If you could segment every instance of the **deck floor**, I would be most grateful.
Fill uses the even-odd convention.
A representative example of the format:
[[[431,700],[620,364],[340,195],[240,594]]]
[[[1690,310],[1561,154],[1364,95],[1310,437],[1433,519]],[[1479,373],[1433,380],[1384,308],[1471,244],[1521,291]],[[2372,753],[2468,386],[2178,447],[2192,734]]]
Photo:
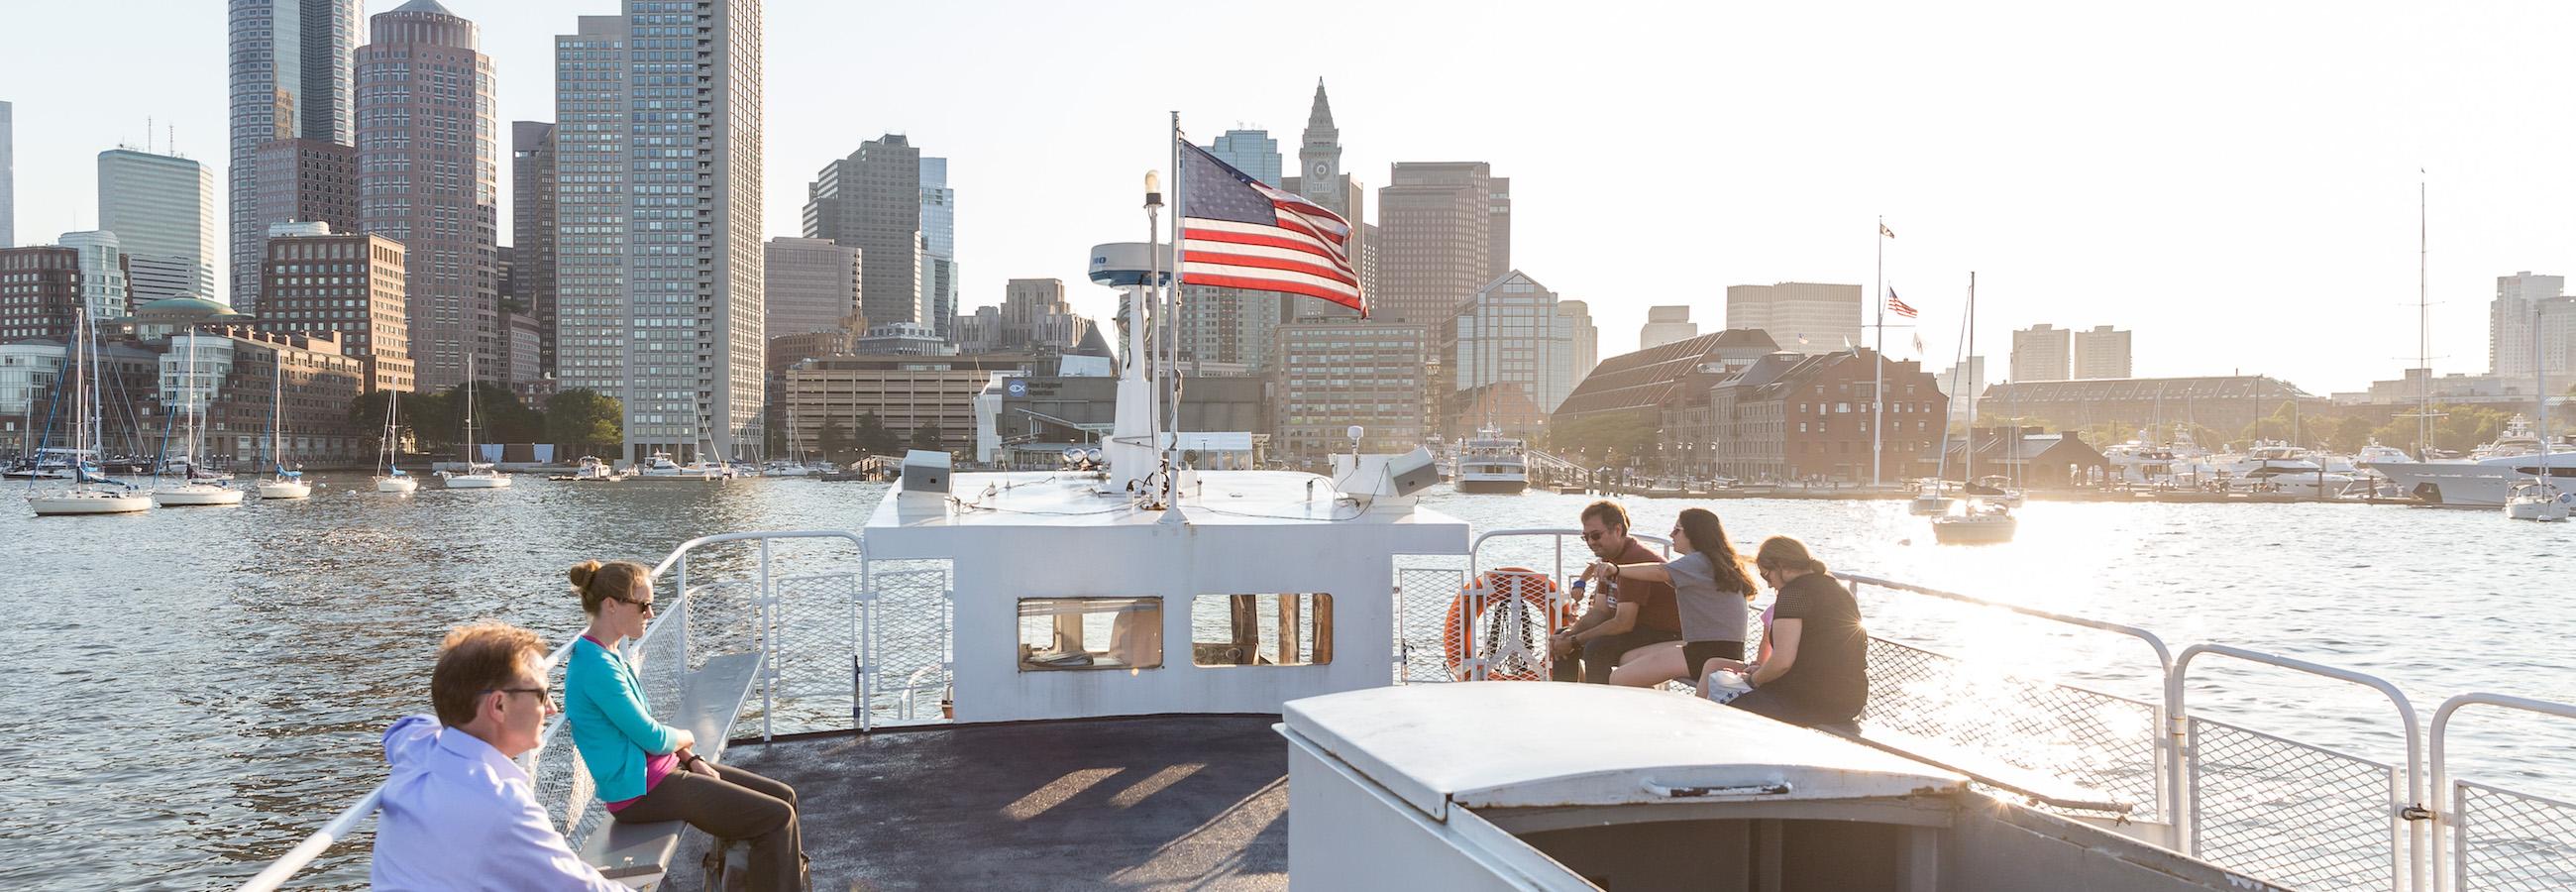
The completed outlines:
[[[1253,890],[1287,888],[1287,744],[1271,728],[1271,715],[1108,719],[891,731],[732,746],[726,761],[787,783],[799,791],[814,892],[968,889],[983,892],[1101,889]],[[676,861],[671,889],[696,889],[704,835],[692,833]]]

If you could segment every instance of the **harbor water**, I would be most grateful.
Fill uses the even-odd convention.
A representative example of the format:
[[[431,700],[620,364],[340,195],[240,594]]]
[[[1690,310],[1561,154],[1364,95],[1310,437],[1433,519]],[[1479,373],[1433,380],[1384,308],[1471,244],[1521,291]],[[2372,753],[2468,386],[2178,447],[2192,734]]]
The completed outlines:
[[[0,788],[0,889],[210,889],[243,880],[382,778],[376,735],[396,716],[428,711],[426,675],[442,630],[485,617],[518,623],[560,641],[582,626],[563,568],[588,557],[655,561],[692,536],[740,530],[858,529],[885,487],[798,479],[579,485],[521,476],[513,489],[376,495],[359,475],[338,475],[308,501],[160,510],[134,516],[34,519],[22,510],[0,513],[0,538],[17,550],[0,582],[12,618],[0,627],[1,759],[13,769]],[[2231,644],[2367,672],[2397,683],[2426,720],[2442,698],[2476,689],[2576,701],[2576,609],[2569,608],[2576,526],[2508,523],[2498,513],[2323,504],[2163,505],[2032,502],[2011,544],[1941,547],[1902,501],[1628,500],[1640,532],[1663,534],[1683,507],[1712,507],[1740,544],[1778,533],[1805,539],[1834,568],[2151,629],[2176,648],[2199,641]],[[1990,612],[1880,594],[1865,599],[1873,631],[2149,700],[2153,660],[2131,639],[2070,635]],[[2403,760],[2402,738],[2387,699],[2365,690],[2212,660],[2192,701],[2251,727],[2392,762]],[[2576,800],[2576,758],[2565,755],[2566,726],[2465,716],[2456,726],[2464,775],[2557,798]],[[1477,528],[1573,527],[1587,498],[1562,494],[1458,495],[1441,488],[1423,501]],[[1527,542],[1504,546],[1485,561],[1554,570],[1552,550]],[[1569,539],[1565,572],[1587,556]]]

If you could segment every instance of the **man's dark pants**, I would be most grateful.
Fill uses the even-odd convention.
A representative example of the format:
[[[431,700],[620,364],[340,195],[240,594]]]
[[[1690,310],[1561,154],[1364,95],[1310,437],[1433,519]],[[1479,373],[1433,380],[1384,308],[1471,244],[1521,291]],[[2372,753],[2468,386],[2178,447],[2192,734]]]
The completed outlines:
[[[1556,659],[1551,668],[1551,679],[1557,681],[1581,681],[1586,683],[1605,684],[1621,656],[1630,650],[1652,644],[1680,639],[1676,632],[1633,628],[1626,632],[1598,637],[1583,643],[1580,659],[1569,657]]]

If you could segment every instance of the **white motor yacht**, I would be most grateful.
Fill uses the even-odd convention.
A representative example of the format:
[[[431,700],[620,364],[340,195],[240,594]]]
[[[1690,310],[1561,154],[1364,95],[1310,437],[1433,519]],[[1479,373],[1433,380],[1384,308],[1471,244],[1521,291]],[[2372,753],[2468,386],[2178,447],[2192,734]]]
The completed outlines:
[[[2545,458],[2537,452],[2499,456],[2469,461],[2396,461],[2366,462],[2366,467],[2389,477],[2399,492],[2432,505],[2497,507],[2505,504],[2515,484],[2544,476],[2562,489],[2576,488],[2576,444],[2555,444]]]
[[[1460,443],[1456,472],[1452,476],[1456,490],[1463,493],[1519,493],[1527,488],[1526,441],[1505,437],[1498,426],[1489,423],[1480,428],[1476,436]]]

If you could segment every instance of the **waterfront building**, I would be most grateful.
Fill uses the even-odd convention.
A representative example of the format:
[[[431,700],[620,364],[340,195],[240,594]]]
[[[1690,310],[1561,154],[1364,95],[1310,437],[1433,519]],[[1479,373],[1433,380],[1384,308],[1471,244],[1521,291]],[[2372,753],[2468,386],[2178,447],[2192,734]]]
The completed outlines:
[[[1598,365],[1599,336],[1597,327],[1589,313],[1587,302],[1581,300],[1559,299],[1557,312],[1561,318],[1560,323],[1570,331],[1573,339],[1573,355],[1574,381],[1578,383]]]
[[[211,275],[203,264],[180,256],[151,256],[127,252],[125,258],[128,274],[128,290],[136,305],[153,300],[175,297],[198,298],[200,284],[211,287]]]
[[[261,292],[269,305],[250,327],[268,334],[328,333],[341,352],[360,363],[360,393],[387,390],[409,392],[428,388],[419,381],[411,344],[406,246],[380,234],[333,233],[321,223],[304,223],[273,226],[261,263]]]
[[[261,144],[255,151],[259,191],[257,217],[262,227],[284,222],[320,222],[329,225],[334,232],[359,232],[361,213],[357,150],[355,146],[305,139],[281,139]]]
[[[279,139],[305,139],[343,145],[354,144],[354,92],[352,62],[361,36],[362,0],[231,0],[228,14],[229,86],[230,93],[228,190],[230,303],[244,312],[257,312],[260,247],[269,222],[258,217],[262,184],[256,156],[261,145]]]
[[[1716,473],[1743,479],[1792,480],[1819,479],[1863,484],[1873,477],[1872,446],[1880,449],[1876,472],[1897,480],[1935,474],[1946,433],[1949,402],[1934,377],[1913,360],[1884,360],[1868,347],[1819,355],[1776,354],[1709,387],[1704,424],[1688,426],[1683,443],[1700,447],[1716,458],[1710,465]],[[1871,395],[1884,379],[1884,413],[1874,415]],[[1873,435],[1873,417],[1883,419],[1884,431]],[[1674,448],[1668,428],[1665,450]]]
[[[524,309],[536,325],[538,341],[537,369],[540,377],[555,374],[557,227],[557,176],[554,143],[555,126],[550,122],[514,121],[511,126],[511,177],[513,202],[511,280],[506,293]]]
[[[840,331],[846,335],[860,301],[863,263],[860,250],[823,239],[775,237],[765,245],[764,332],[770,340],[785,335]]]
[[[0,249],[15,247],[14,216],[14,113],[12,102],[0,100]]]
[[[133,305],[127,262],[121,239],[113,232],[101,230],[64,233],[58,240],[59,245],[76,250],[79,256],[80,301],[94,321],[105,322],[129,316]]]
[[[2072,365],[2074,379],[2128,378],[2132,376],[2131,331],[2103,325],[2072,333],[2073,350]]]
[[[1690,320],[1690,309],[1687,305],[1649,306],[1647,322],[1641,327],[1639,338],[1639,350],[1647,349],[1695,337],[1699,334],[1697,324]]]
[[[1430,362],[1430,337],[1424,326],[1351,319],[1303,321],[1280,326],[1280,361],[1273,371],[1276,435],[1272,441],[1282,457],[1313,461],[1354,448],[1346,429],[1355,425],[1365,429],[1360,452],[1405,452],[1420,446],[1433,431],[1429,394],[1437,374]]]
[[[214,178],[197,160],[118,147],[98,154],[96,185],[99,228],[115,234],[124,253],[155,260],[150,279],[135,281],[133,292],[138,301],[168,297],[214,298],[216,294],[213,267],[218,252]],[[175,267],[182,277],[174,281],[169,274]]]
[[[1695,428],[1706,426],[1706,391],[1715,384],[1777,352],[1777,346],[1766,332],[1750,329],[1729,329],[1601,360],[1550,415],[1550,425],[1557,426],[1580,420],[1615,417],[1652,429],[1667,429],[1677,451],[1685,443],[1705,442],[1712,437]],[[1705,460],[1697,446],[1688,450],[1693,464]]]
[[[2229,436],[2276,412],[2285,403],[2296,402],[2303,412],[2325,412],[2332,406],[2328,400],[2311,395],[2290,384],[2265,375],[2042,381],[2010,381],[1989,386],[1978,399],[1979,417],[1999,421],[2016,418],[2042,420],[2063,428],[2084,428],[2108,423],[2123,431],[2144,428],[2163,431],[2175,423],[2203,426]]]
[[[82,253],[74,248],[59,246],[0,247],[0,342],[28,339],[42,339],[58,343],[67,342],[73,330],[75,309],[82,305]]]
[[[2028,329],[2016,330],[2013,334],[2010,361],[2010,380],[2017,382],[2028,381],[2069,381],[2072,355],[2070,332],[2042,323]]]
[[[1025,354],[994,354],[963,356],[894,355],[869,353],[863,344],[859,353],[806,359],[786,368],[784,387],[788,415],[794,419],[796,441],[810,449],[826,442],[825,429],[836,429],[834,437],[855,435],[862,416],[871,414],[903,444],[925,426],[936,428],[941,450],[971,450],[976,429],[975,400],[996,375],[1024,376],[1041,366],[1042,358]]]
[[[507,344],[500,325],[497,255],[497,136],[492,62],[479,48],[479,28],[432,0],[414,0],[372,18],[370,42],[356,52],[357,143],[363,231],[391,238],[405,246],[411,351],[420,387],[437,392],[464,382],[469,364],[491,377],[503,371]]]
[[[2559,382],[2569,380],[2576,367],[2569,359],[2576,354],[2576,298],[2564,295],[2564,276],[2538,275],[2527,271],[2497,278],[2497,294],[2489,306],[2490,374],[2498,377],[2530,380],[2538,369]],[[2538,325],[2538,354],[2534,354],[2534,327]]]
[[[67,358],[63,341],[37,338],[11,339],[0,335],[0,455],[23,456],[39,445],[40,432],[58,395],[58,382]],[[0,270],[5,270],[7,255],[0,253]],[[0,283],[0,295],[7,294],[7,286]],[[6,272],[0,272],[0,282],[6,282]]]
[[[1866,345],[1862,337],[1864,299],[1861,285],[1797,282],[1781,282],[1770,285],[1737,285],[1728,287],[1725,323],[1728,329],[1757,329],[1767,332],[1783,350],[1816,356]]]
[[[506,350],[501,352],[504,360],[500,374],[495,376],[497,380],[515,386],[542,379],[539,326],[533,315],[504,309],[501,314],[500,330],[505,334]]]
[[[1485,389],[1500,391],[1487,400],[1459,400],[1453,417],[1447,419],[1445,436],[1464,439],[1489,422],[1500,426],[1509,437],[1534,437],[1545,420],[1573,390],[1578,381],[1572,321],[1559,313],[1557,294],[1516,269],[1478,289],[1458,311],[1451,325],[1455,356],[1449,388],[1462,394]],[[1500,406],[1526,407],[1523,415],[1487,417],[1479,413]],[[1481,409],[1468,407],[1467,402],[1482,402]]]
[[[361,465],[373,456],[375,430],[351,423],[350,407],[364,386],[365,362],[345,353],[335,333],[276,333],[236,327],[207,327],[173,336],[170,347],[155,356],[155,378],[172,390],[188,380],[184,366],[193,339],[200,383],[210,381],[211,401],[207,408],[205,445],[208,455],[237,469],[268,470],[273,406],[277,408],[275,424],[283,456],[290,466],[308,464],[324,467]]]
[[[1005,352],[1059,353],[1075,350],[1094,334],[1094,326],[1090,319],[1075,314],[1065,295],[1063,281],[1056,279],[1013,279],[1006,282],[1006,295],[1000,310],[1002,330],[1001,349]]]
[[[625,0],[622,15],[580,17],[577,32],[556,38],[557,381],[561,388],[588,388],[624,402],[627,459],[662,450],[682,460],[744,457],[762,442],[762,132],[762,5],[756,0],[707,0],[695,3]],[[668,111],[630,115],[630,108]]]
[[[1341,146],[1323,82],[1319,79],[1300,144],[1298,168],[1277,183],[1283,190],[1298,194],[1343,217],[1354,228],[1349,250],[1357,268],[1363,293],[1374,306],[1379,290],[1377,226],[1364,222],[1367,190],[1364,184],[1341,169]],[[1326,301],[1282,299],[1279,303],[1281,321],[1358,318],[1358,311]]]
[[[872,325],[925,321],[935,330],[934,309],[924,303],[925,277],[921,265],[925,242],[923,156],[902,134],[887,134],[864,143],[852,155],[827,163],[809,186],[809,197],[803,211],[803,237],[828,240],[859,249],[863,266],[861,311]],[[935,270],[928,278],[936,285]]]

